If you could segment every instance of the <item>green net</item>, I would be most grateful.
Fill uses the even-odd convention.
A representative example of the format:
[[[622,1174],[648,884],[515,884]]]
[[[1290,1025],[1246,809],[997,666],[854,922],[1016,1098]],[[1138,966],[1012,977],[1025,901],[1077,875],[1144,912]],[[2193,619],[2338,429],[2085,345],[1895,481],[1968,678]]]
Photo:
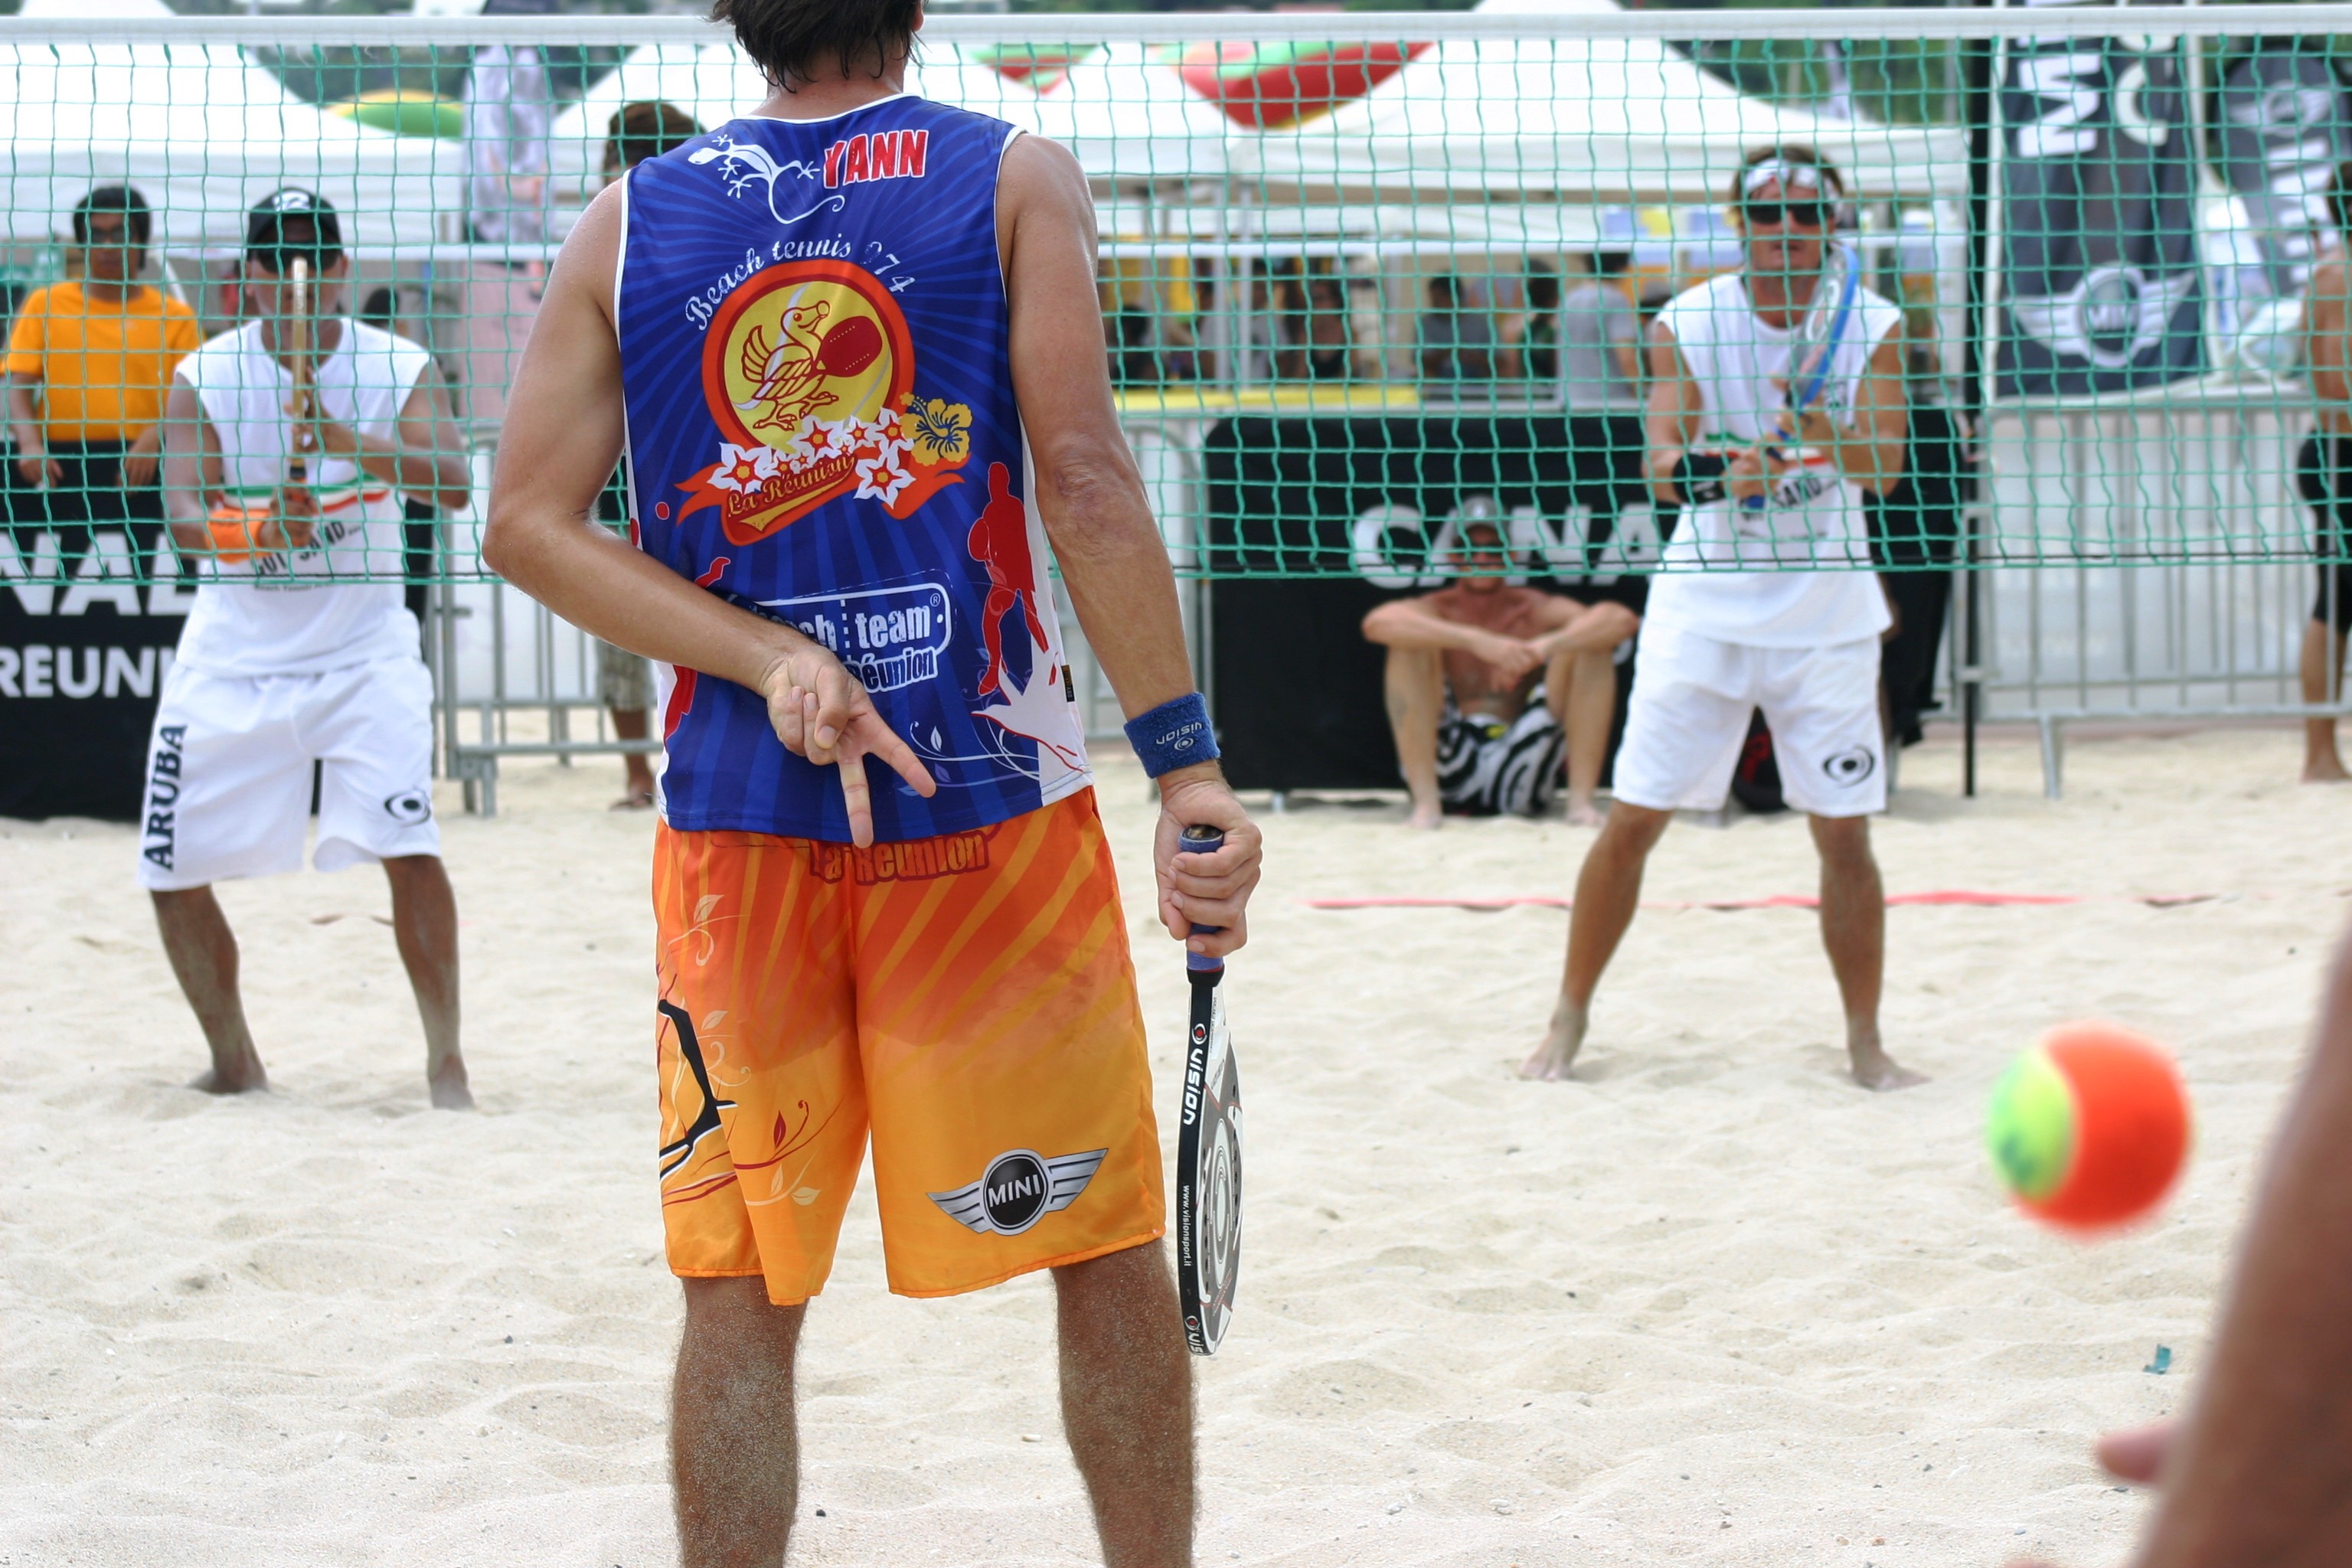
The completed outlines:
[[[2304,563],[2346,558],[2332,511],[2344,384],[2332,180],[2352,146],[2336,40],[2347,7],[2236,7],[2131,18],[1917,13],[1823,12],[1643,13],[1523,3],[1467,13],[1308,17],[940,17],[928,26],[908,89],[1066,142],[1092,181],[1100,231],[1099,297],[1112,391],[1177,569],[1190,577],[1356,577],[1399,589],[1447,576],[1474,523],[1489,521],[1517,574],[1570,584],[1664,571]],[[392,434],[446,460],[448,483],[422,493],[331,464],[306,478],[319,505],[372,520],[288,572],[422,584],[485,582],[478,551],[489,457],[549,260],[588,200],[622,166],[717,127],[765,95],[724,35],[688,20],[288,20],[0,24],[12,110],[1,300],[10,315],[4,585],[26,606],[178,605],[208,574],[271,570],[268,549],[235,558],[238,508],[257,518],[285,489],[154,462],[216,437],[173,429],[166,405],[180,355],[256,318],[247,245],[256,201],[289,187],[332,204],[344,267],[315,292],[318,315],[388,333],[428,355],[433,406]],[[1675,451],[1771,454],[1761,491],[1700,514],[1667,479]],[[1740,179],[1770,149],[1834,168],[1832,184]],[[1857,283],[1853,310],[1825,323],[1818,308],[1841,268]],[[1825,371],[1804,427],[1790,411],[1811,352]]]

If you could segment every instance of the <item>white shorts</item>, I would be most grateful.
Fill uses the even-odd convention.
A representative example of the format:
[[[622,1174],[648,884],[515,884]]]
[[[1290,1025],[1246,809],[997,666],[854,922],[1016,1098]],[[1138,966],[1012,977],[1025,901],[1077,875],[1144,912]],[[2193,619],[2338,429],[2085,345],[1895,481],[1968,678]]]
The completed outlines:
[[[1823,817],[1857,816],[1883,811],[1885,802],[1885,743],[1879,709],[1880,644],[1874,637],[1815,648],[1754,647],[1669,630],[1663,637],[1652,626],[1643,632],[1625,731],[1613,772],[1613,795],[1621,801],[1654,810],[1716,810],[1724,805],[1754,709],[1761,709],[1769,724],[1784,797],[1792,807]]]
[[[438,854],[439,839],[432,805],[431,681],[424,663],[413,658],[387,659],[318,674],[257,677],[223,676],[175,663],[166,681],[151,738],[139,880],[149,890],[172,890],[299,869],[310,813],[313,762],[322,763],[315,867],[324,872],[388,858]]]

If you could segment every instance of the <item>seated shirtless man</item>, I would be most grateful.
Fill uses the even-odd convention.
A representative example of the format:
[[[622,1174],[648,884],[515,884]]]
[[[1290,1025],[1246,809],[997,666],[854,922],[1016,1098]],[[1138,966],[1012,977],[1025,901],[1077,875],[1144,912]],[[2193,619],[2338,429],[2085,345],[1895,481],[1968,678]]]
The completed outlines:
[[[1496,522],[1478,518],[1461,528],[1460,575],[1445,589],[1379,605],[1362,622],[1365,637],[1387,647],[1386,700],[1401,767],[1411,793],[1411,826],[1433,830],[1448,809],[1464,815],[1540,815],[1548,806],[1567,753],[1570,821],[1591,826],[1601,820],[1593,801],[1612,717],[1614,692],[1612,650],[1638,629],[1640,618],[1620,603],[1580,605],[1563,596],[1507,584],[1504,541]]]

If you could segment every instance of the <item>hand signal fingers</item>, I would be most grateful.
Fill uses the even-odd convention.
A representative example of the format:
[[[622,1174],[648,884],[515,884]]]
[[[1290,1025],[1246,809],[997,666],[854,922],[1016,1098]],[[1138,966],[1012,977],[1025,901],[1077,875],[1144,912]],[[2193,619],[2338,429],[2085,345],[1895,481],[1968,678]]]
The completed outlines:
[[[838,754],[838,770],[852,843],[858,847],[869,847],[874,840],[870,792],[864,764],[864,752],[854,745],[841,748]]]
[[[928,798],[937,793],[937,781],[908,743],[891,729],[879,714],[869,710],[856,720],[853,731],[863,750],[883,761],[920,795]]]
[[[807,734],[803,706],[804,689],[795,685],[788,685],[770,695],[769,710],[772,724],[781,742],[794,754],[806,756]]]
[[[861,709],[871,712],[870,700],[856,678],[836,663],[829,662],[818,671],[814,688],[814,703],[809,714],[812,744],[815,751],[830,753],[837,747]],[[831,761],[830,754],[820,760]]]

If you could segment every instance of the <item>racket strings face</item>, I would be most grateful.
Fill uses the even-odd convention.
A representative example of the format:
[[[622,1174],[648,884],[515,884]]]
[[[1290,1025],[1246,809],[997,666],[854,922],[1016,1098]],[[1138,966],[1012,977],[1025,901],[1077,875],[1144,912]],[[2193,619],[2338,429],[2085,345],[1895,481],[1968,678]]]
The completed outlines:
[[[1804,409],[1817,400],[1828,380],[1832,363],[1852,300],[1853,288],[1858,279],[1843,247],[1832,246],[1826,250],[1823,265],[1808,307],[1791,337],[1789,379],[1789,403],[1793,409]]]

